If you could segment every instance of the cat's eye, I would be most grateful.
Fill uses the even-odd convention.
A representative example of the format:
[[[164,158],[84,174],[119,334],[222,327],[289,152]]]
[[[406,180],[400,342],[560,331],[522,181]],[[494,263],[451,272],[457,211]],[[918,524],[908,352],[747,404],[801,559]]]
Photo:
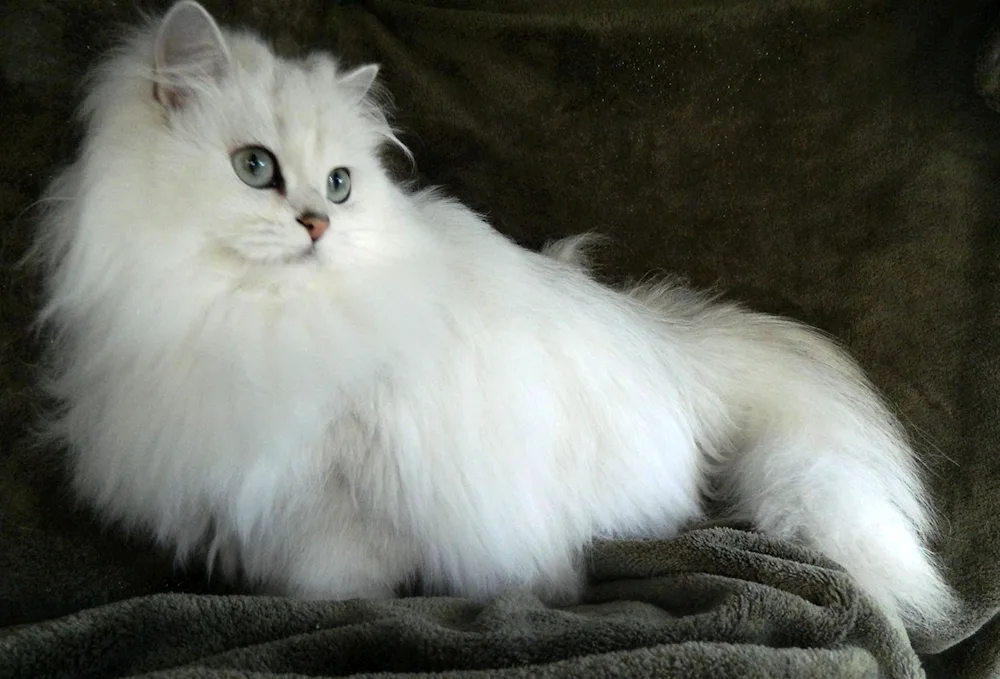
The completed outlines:
[[[270,151],[261,147],[253,146],[239,149],[231,155],[232,166],[239,179],[249,186],[256,189],[277,188],[280,184],[280,174],[276,158]]]
[[[327,185],[327,198],[334,203],[343,203],[349,198],[351,191],[351,176],[349,170],[343,167],[338,167],[331,171],[328,176]]]

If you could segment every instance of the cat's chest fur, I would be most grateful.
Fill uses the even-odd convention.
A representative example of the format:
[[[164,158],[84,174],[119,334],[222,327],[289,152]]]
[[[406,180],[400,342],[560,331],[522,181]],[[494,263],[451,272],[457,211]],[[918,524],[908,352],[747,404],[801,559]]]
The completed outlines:
[[[411,280],[402,286],[411,301],[402,312],[388,314],[375,302],[345,304],[326,276],[276,292],[258,279],[198,299],[193,294],[191,276],[175,278],[169,292],[160,289],[157,319],[172,326],[169,332],[151,327],[106,358],[104,373],[120,377],[95,386],[94,397],[104,400],[106,417],[136,424],[125,430],[110,423],[100,431],[116,432],[116,440],[96,441],[80,484],[115,507],[132,506],[131,517],[145,515],[158,534],[184,551],[209,542],[233,544],[248,572],[273,573],[278,555],[316,547],[287,544],[292,535],[306,542],[337,541],[336,526],[363,527],[364,537],[382,562],[400,562],[395,579],[418,570],[430,581],[461,582],[487,592],[502,585],[477,578],[491,564],[510,562],[508,573],[536,551],[541,571],[560,561],[568,573],[578,547],[595,534],[657,530],[666,533],[697,512],[691,435],[671,406],[675,399],[662,384],[634,378],[644,372],[641,355],[622,362],[616,372],[588,363],[596,344],[617,352],[613,333],[588,334],[586,318],[574,326],[549,322],[503,302],[466,305],[462,293],[444,299],[429,281]],[[649,460],[625,461],[617,451],[654,447],[669,451],[652,471]],[[620,502],[607,502],[614,488],[629,488]],[[460,559],[449,551],[454,543],[469,545]],[[379,343],[388,336],[400,343]]]

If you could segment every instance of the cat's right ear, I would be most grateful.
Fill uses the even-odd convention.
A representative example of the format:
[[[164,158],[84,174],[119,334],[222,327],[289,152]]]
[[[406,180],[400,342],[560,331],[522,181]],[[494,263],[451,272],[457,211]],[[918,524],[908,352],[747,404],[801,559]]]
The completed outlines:
[[[161,104],[170,109],[182,108],[199,87],[207,82],[220,80],[228,71],[231,64],[229,51],[221,31],[213,18],[203,6],[193,0],[182,0],[173,5],[164,17],[157,32],[154,46],[155,96]]]

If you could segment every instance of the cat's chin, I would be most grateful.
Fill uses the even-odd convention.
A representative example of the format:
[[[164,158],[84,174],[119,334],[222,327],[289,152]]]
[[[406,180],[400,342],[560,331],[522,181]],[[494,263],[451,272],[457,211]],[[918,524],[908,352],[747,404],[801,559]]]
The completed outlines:
[[[306,265],[317,262],[317,249],[314,244],[310,245],[295,251],[290,251],[264,254],[259,252],[249,253],[230,247],[221,249],[218,254],[224,259],[244,265],[265,266],[263,267]]]
[[[317,250],[315,245],[311,245],[306,248],[298,252],[289,254],[285,254],[263,263],[294,265],[313,262],[317,261]]]

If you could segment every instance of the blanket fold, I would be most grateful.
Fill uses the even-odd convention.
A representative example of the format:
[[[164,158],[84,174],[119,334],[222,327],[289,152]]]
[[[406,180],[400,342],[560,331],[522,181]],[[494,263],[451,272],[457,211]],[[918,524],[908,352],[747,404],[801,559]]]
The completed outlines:
[[[673,541],[610,542],[597,546],[592,555],[593,582],[584,603],[566,608],[548,608],[532,595],[516,591],[483,605],[455,598],[412,598],[390,601],[300,602],[262,597],[167,594],[133,599],[17,630],[0,639],[0,657],[5,677],[196,677],[224,671],[249,676],[301,675],[316,676],[402,676],[441,672],[458,678],[503,670],[498,676],[588,676],[598,674],[661,677],[917,677],[921,667],[903,632],[880,616],[842,571],[795,547],[755,534],[715,528],[690,532]]]

